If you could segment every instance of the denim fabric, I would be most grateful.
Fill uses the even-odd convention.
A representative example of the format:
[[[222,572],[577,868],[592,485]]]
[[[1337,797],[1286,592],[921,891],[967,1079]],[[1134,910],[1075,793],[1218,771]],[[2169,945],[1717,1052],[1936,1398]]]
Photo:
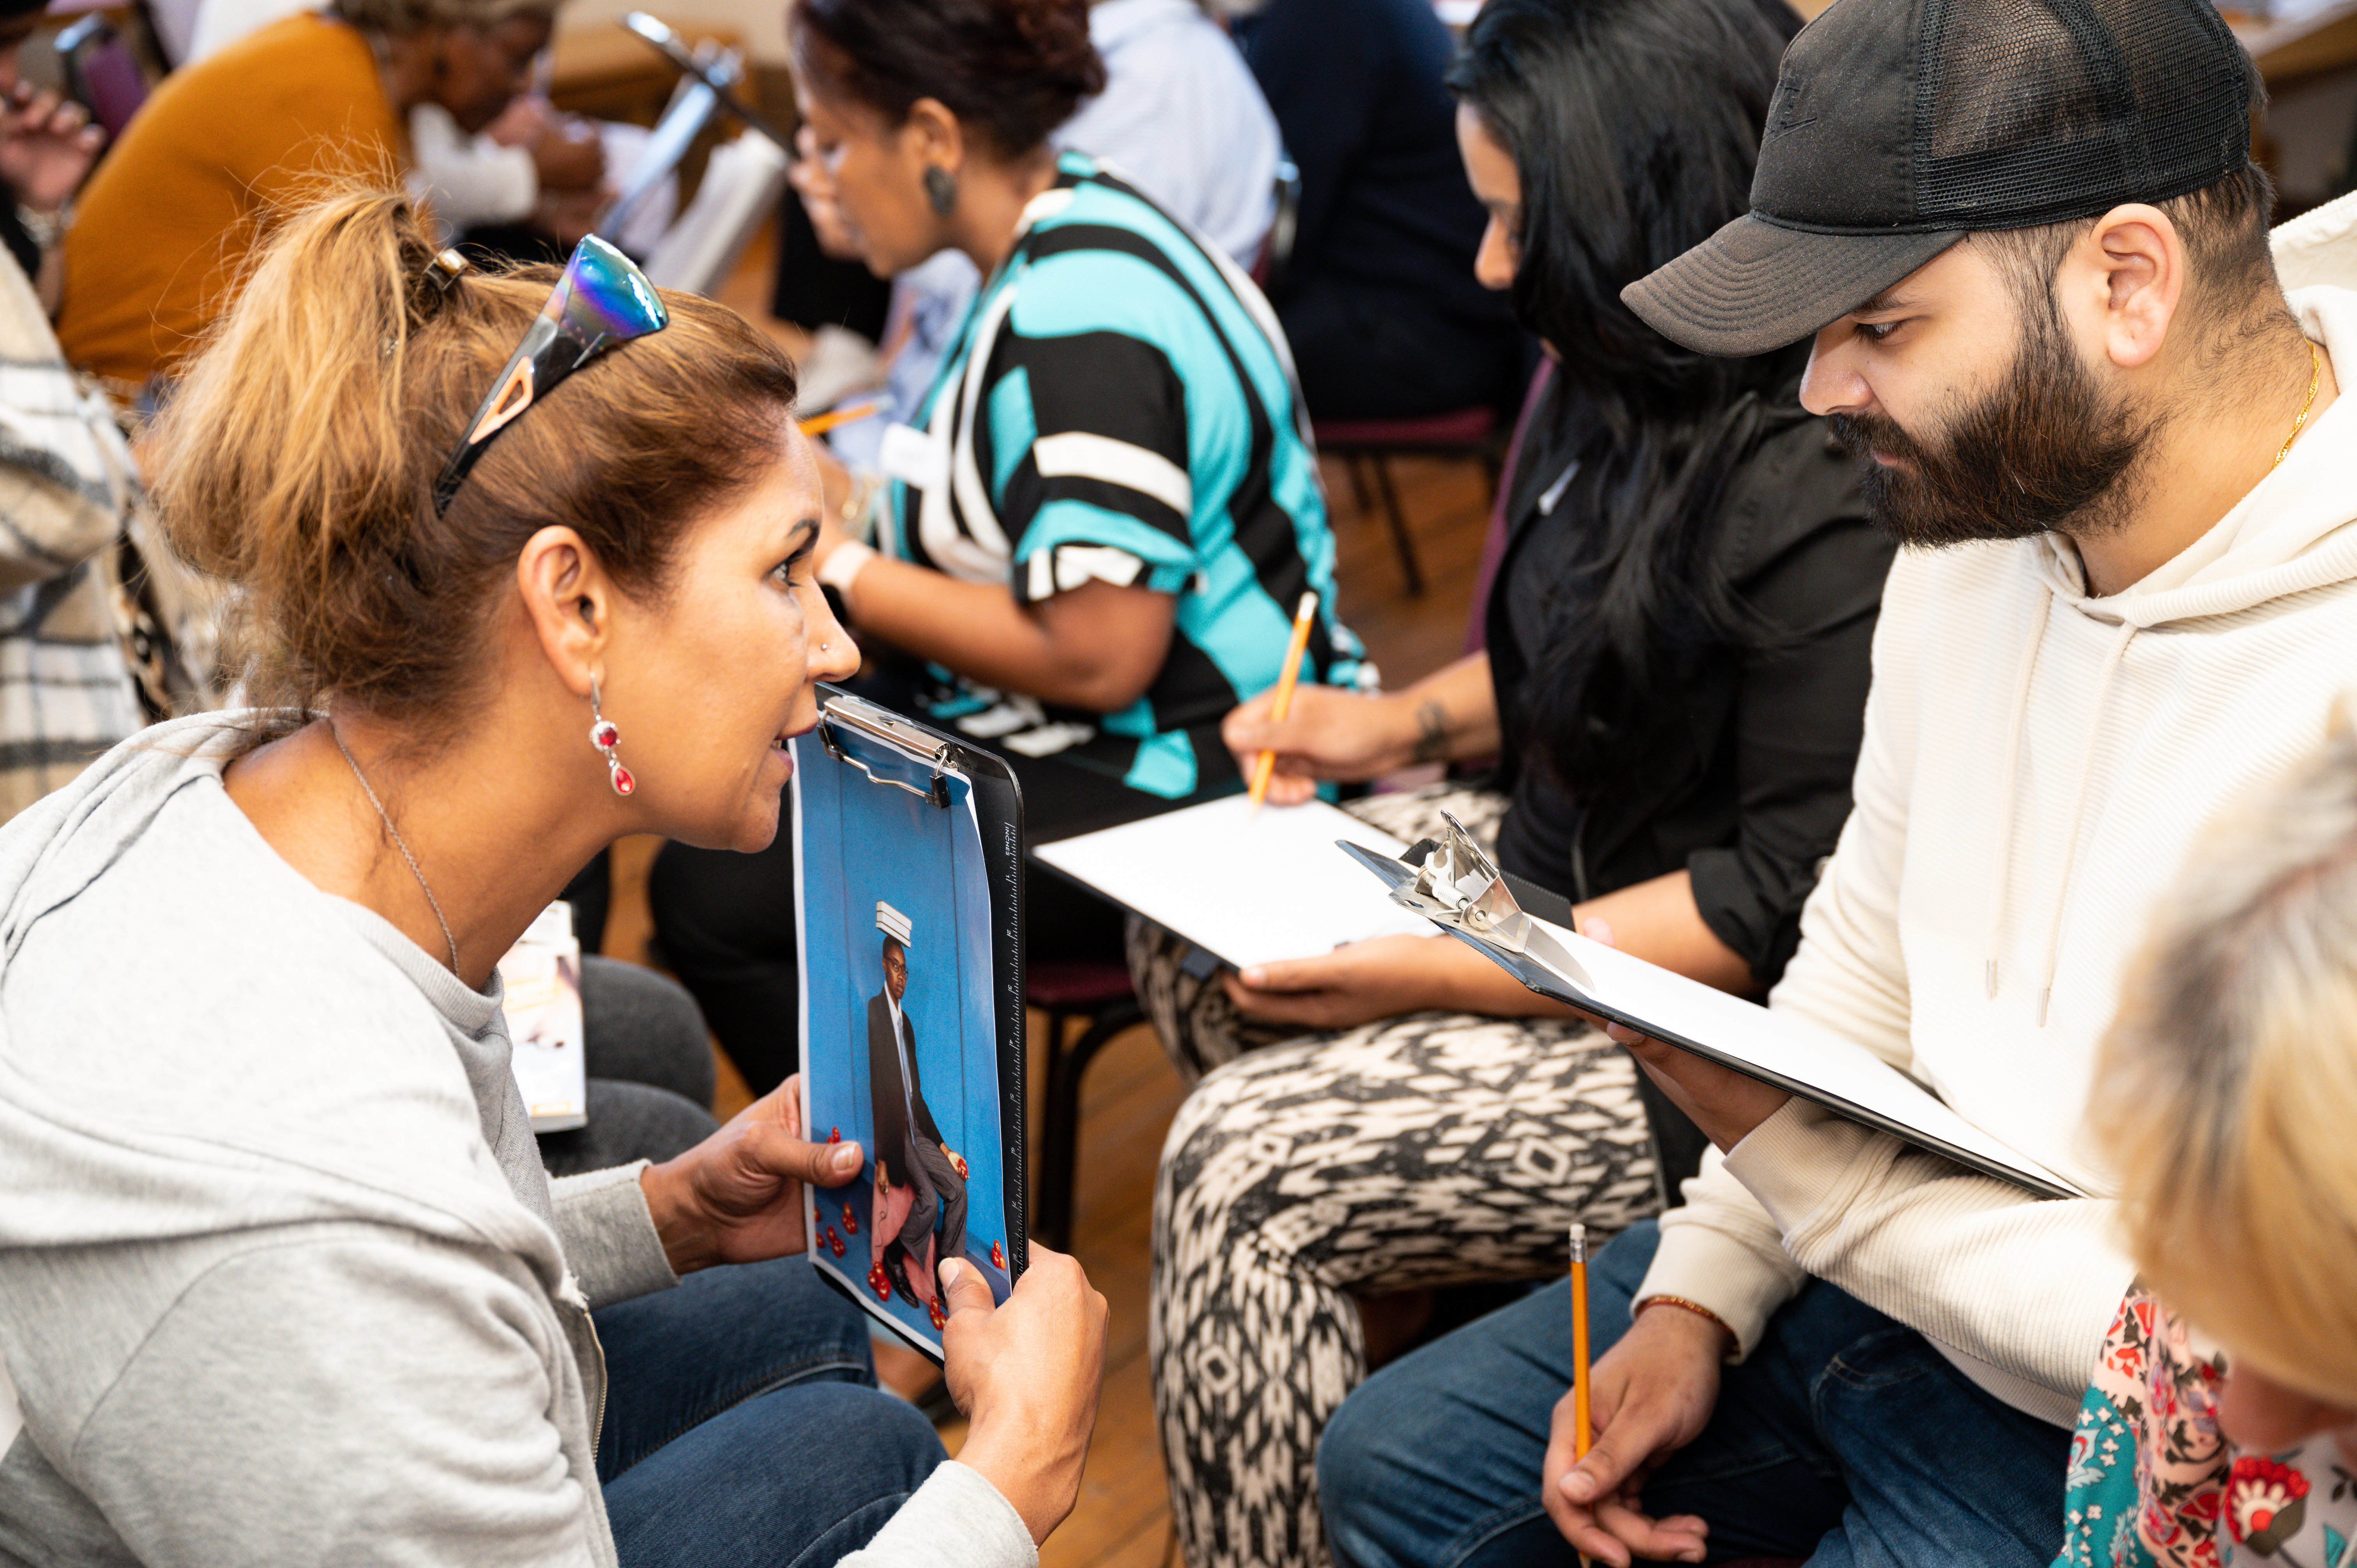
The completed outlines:
[[[1770,1321],[1764,1341],[1742,1364],[1727,1368],[1715,1416],[1700,1438],[1670,1458],[1646,1486],[1645,1506],[1656,1515],[1696,1513],[1708,1521],[1710,1558],[1799,1557],[1820,1568],[2047,1567],[2061,1541],[2063,1478],[2070,1435],[1986,1395],[1922,1337],[1823,1281],[1813,1281]],[[1353,1392],[1329,1426],[1318,1456],[1321,1505],[1337,1561],[1361,1568],[1456,1568],[1461,1564],[1570,1564],[1576,1558],[1537,1498],[1553,1408],[1571,1381],[1569,1309],[1564,1285],[1555,1283],[1393,1364]],[[1591,1336],[1598,1358],[1628,1330],[1630,1304],[1659,1240],[1649,1220],[1615,1238],[1591,1265]]]
[[[597,1471],[623,1568],[823,1568],[866,1543],[946,1455],[929,1422],[909,1404],[876,1389],[866,1316],[823,1282],[803,1257],[715,1269],[686,1277],[677,1288],[601,1309],[594,1316],[608,1363],[609,1390],[600,1431]]]

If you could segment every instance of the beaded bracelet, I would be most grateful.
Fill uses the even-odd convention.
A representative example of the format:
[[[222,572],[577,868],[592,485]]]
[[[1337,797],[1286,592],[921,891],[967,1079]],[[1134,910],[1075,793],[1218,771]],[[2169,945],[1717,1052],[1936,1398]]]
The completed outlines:
[[[1640,1304],[1636,1310],[1639,1316],[1648,1308],[1660,1305],[1668,1305],[1703,1317],[1727,1333],[1730,1339],[1738,1338],[1731,1327],[1713,1310],[1696,1302],[1673,1294],[1660,1294],[1648,1297]]]

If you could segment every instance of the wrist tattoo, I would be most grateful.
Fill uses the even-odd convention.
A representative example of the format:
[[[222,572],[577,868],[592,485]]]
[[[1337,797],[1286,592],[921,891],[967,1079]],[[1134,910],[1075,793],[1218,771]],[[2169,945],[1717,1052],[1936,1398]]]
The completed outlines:
[[[1427,700],[1419,705],[1415,714],[1418,735],[1412,753],[1413,760],[1419,764],[1444,759],[1448,745],[1448,715],[1444,705],[1438,700]]]

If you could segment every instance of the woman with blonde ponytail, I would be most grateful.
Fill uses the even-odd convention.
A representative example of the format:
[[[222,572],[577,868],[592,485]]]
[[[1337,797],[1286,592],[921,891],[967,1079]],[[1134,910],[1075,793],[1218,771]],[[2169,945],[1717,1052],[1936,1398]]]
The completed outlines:
[[[1026,1564],[1072,1503],[1095,1405],[1105,1306],[1071,1260],[1044,1251],[1004,1305],[974,1275],[947,1273],[949,1386],[973,1423],[957,1465],[915,1411],[876,1390],[862,1317],[802,1264],[802,1184],[855,1180],[864,1152],[804,1140],[791,1084],[677,1159],[549,1180],[509,1070],[494,962],[587,859],[626,832],[750,852],[766,845],[817,680],[847,675],[858,656],[810,578],[822,499],[813,452],[792,425],[793,369],[740,319],[702,298],[657,294],[619,253],[587,242],[568,267],[486,276],[432,249],[405,199],[345,192],[285,223],[153,434],[156,491],[173,542],[237,591],[249,621],[256,707],[147,729],[0,832],[0,1560],[198,1565],[344,1563]]]

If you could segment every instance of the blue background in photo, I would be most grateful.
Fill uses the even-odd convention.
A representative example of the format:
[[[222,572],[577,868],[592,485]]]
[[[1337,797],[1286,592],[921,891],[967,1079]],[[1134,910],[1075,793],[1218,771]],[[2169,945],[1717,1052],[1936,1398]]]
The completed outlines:
[[[867,1005],[884,986],[876,903],[887,902],[909,919],[908,986],[901,1005],[911,1026],[923,1095],[947,1145],[967,1161],[967,1251],[1004,1299],[1007,1278],[988,1262],[994,1240],[1004,1254],[1008,1235],[998,1087],[987,869],[966,782],[952,778],[947,811],[903,789],[871,782],[807,736],[794,742],[798,868],[802,878],[803,1059],[812,1136],[823,1142],[834,1128],[869,1149],[870,1160],[854,1187],[816,1193],[813,1259],[843,1277],[864,1304],[938,1350],[940,1337],[923,1308],[879,1299],[866,1277],[883,1243],[871,1224],[874,1124],[867,1052]],[[931,775],[898,752],[838,725],[836,741],[878,774],[922,786]],[[832,1223],[846,1248],[838,1258],[823,1232]],[[840,1217],[846,1208],[856,1218],[857,1232],[845,1235]]]

